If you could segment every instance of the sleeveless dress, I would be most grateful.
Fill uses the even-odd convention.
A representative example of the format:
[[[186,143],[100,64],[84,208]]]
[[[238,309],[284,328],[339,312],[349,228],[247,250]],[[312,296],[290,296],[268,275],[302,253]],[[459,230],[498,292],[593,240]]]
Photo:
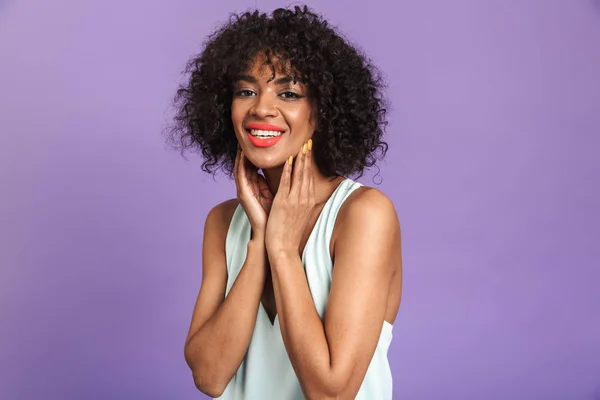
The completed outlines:
[[[293,369],[283,341],[277,316],[272,324],[262,304],[260,302],[255,328],[246,354],[238,370],[219,399],[224,400],[297,400],[304,399],[298,379]],[[331,236],[339,209],[348,196],[362,184],[346,179],[340,183],[324,206],[309,237],[302,255],[302,260],[311,294],[317,311],[323,320],[327,305],[332,278],[332,262],[329,249]],[[376,349],[356,399],[363,400],[385,400],[392,399],[392,376],[387,357],[388,349],[392,339],[392,326],[388,321],[384,321]],[[227,296],[245,261],[251,230],[249,221],[242,207],[238,206],[234,213],[226,238],[226,254],[228,277],[226,289]]]

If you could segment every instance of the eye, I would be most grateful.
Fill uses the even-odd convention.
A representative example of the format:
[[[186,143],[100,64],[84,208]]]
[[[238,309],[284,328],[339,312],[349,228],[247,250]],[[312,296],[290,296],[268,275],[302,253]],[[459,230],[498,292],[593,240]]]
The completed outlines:
[[[286,91],[282,93],[279,96],[285,99],[298,99],[304,97],[292,91]]]
[[[255,95],[255,93],[251,90],[246,89],[244,90],[240,90],[235,93],[236,96],[243,97],[250,97]]]

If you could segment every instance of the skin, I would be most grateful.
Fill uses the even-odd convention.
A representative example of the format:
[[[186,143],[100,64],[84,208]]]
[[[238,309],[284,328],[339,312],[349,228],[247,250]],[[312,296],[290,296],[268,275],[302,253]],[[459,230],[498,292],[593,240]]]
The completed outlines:
[[[340,209],[332,235],[330,251],[334,264],[331,291],[324,321],[318,315],[309,290],[300,255],[325,203],[343,178],[325,176],[320,173],[312,156],[312,137],[316,125],[311,102],[304,83],[291,81],[278,72],[273,80],[271,69],[258,62],[235,86],[232,108],[232,120],[240,147],[234,169],[237,197],[216,206],[207,216],[203,250],[203,278],[185,347],[185,355],[198,389],[215,398],[222,393],[243,360],[253,332],[260,301],[271,319],[278,315],[283,341],[305,396],[310,399],[353,399],[359,390],[376,347],[384,321],[393,324],[400,304],[402,277],[400,224],[392,202],[377,189],[362,187],[353,192]],[[244,209],[252,226],[252,237],[248,245],[248,256],[229,294],[225,297],[226,282],[225,237],[234,211],[239,203]],[[285,129],[282,139],[272,148],[255,148],[247,138],[245,126],[252,122],[272,124]],[[290,156],[294,157],[293,165],[289,163]]]

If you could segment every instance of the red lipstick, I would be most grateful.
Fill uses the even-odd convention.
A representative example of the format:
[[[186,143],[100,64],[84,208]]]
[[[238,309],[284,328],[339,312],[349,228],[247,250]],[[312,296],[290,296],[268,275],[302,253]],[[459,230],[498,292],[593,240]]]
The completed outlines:
[[[249,133],[247,133],[249,139],[252,145],[256,146],[254,147],[266,148],[274,146],[282,137],[284,135],[275,136],[277,137],[265,138],[260,138],[253,136]]]
[[[246,126],[246,129],[250,130],[252,129],[270,131],[284,132],[286,130],[282,128],[274,125],[268,124],[253,123]]]
[[[250,142],[256,147],[262,148],[266,148],[274,146],[282,137],[285,129],[271,124],[251,123],[246,126],[247,134]],[[280,136],[276,136],[268,138],[261,138],[253,136],[250,132],[252,130],[257,130],[268,131],[281,132]]]

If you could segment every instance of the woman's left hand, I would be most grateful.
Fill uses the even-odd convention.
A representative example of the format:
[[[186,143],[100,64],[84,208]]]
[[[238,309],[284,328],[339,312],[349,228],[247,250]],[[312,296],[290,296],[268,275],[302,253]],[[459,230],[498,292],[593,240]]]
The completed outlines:
[[[292,171],[291,156],[285,164],[282,174],[279,187],[274,199],[267,223],[265,238],[266,249],[270,256],[283,254],[288,255],[295,254],[299,255],[301,239],[315,205],[314,182],[312,159],[312,141],[310,140],[302,146],[298,154]]]

